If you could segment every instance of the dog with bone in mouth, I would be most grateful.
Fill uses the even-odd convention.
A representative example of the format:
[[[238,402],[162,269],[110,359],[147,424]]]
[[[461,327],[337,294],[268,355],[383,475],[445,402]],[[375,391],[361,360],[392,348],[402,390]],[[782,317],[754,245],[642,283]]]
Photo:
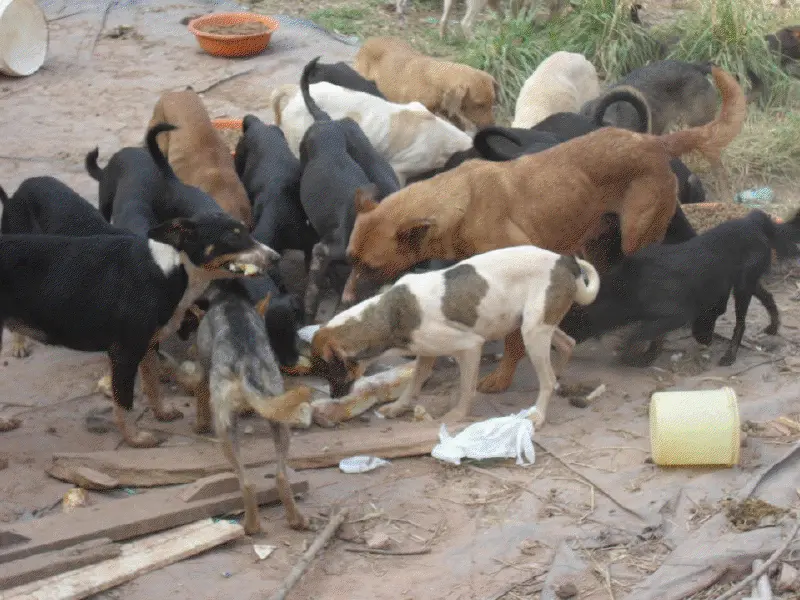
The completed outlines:
[[[527,245],[494,250],[474,256],[446,269],[403,276],[386,291],[339,313],[315,333],[311,345],[312,371],[328,379],[332,398],[346,395],[369,362],[387,353],[416,354],[417,358],[412,382],[398,400],[381,408],[384,416],[395,417],[410,409],[432,371],[437,356],[452,355],[460,367],[459,403],[442,418],[446,421],[461,421],[470,417],[476,393],[482,346],[487,342],[501,339],[517,328],[521,328],[526,351],[537,373],[539,389],[533,420],[537,428],[545,423],[548,403],[556,384],[556,376],[551,364],[550,349],[552,342],[560,356],[559,370],[566,366],[575,342],[557,327],[574,302],[584,306],[592,303],[599,292],[599,275],[590,263],[533,246]]]

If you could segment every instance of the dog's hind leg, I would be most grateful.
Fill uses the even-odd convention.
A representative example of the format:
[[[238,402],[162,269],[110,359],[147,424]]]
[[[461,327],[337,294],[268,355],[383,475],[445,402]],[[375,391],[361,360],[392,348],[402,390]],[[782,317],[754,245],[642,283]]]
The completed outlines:
[[[692,325],[692,335],[698,343],[707,346],[711,344],[715,328],[716,321],[720,316],[726,312],[728,301],[729,293],[726,293],[708,312],[698,317]]]
[[[224,455],[231,465],[237,477],[242,495],[245,513],[245,520],[244,527],[246,534],[250,535],[261,532],[261,524],[258,512],[258,506],[252,484],[247,483],[244,470],[239,459],[239,444],[237,432],[237,415],[235,410],[229,410],[234,407],[229,404],[229,398],[224,399],[225,406],[219,406],[219,398],[215,396],[214,416],[217,436],[222,438],[222,447]],[[214,391],[224,396],[234,392],[232,390],[233,384],[227,383]]]
[[[504,346],[504,353],[498,366],[494,371],[483,378],[480,382],[477,389],[482,393],[497,393],[505,391],[511,385],[518,362],[525,356],[525,346],[522,337],[521,331],[518,329],[506,336]]]
[[[737,286],[734,289],[735,313],[736,321],[732,337],[726,352],[720,360],[718,364],[721,366],[729,366],[734,363],[744,334],[747,313],[752,296],[752,292],[744,286]]]
[[[576,343],[574,339],[559,328],[556,328],[553,334],[552,340],[552,344],[559,356],[559,361],[557,366],[554,370],[559,376],[566,367],[572,355]]]
[[[471,414],[477,390],[477,384],[480,366],[481,353],[483,344],[481,343],[474,348],[462,351],[455,356],[459,366],[460,376],[459,395],[458,404],[441,418],[444,422],[457,422],[466,420]]]
[[[378,412],[388,418],[395,418],[412,409],[413,402],[418,398],[424,384],[430,376],[436,359],[435,357],[422,356],[418,356],[416,360],[412,381],[396,401],[385,405],[378,409]]]
[[[11,355],[16,358],[24,358],[31,355],[30,343],[27,337],[20,333],[14,332],[11,347]]]
[[[539,390],[535,406],[537,411],[531,417],[535,427],[539,428],[543,426],[546,421],[547,410],[549,402],[556,385],[556,376],[552,367],[550,355],[550,347],[556,336],[557,327],[545,324],[537,324],[530,327],[526,327],[522,334],[526,350],[536,372],[539,384]]]
[[[142,389],[147,398],[156,419],[163,422],[168,422],[183,418],[183,413],[174,406],[164,407],[162,399],[162,394],[159,375],[161,369],[158,357],[155,350],[150,349],[141,361],[139,368],[142,384]]]
[[[445,36],[453,4],[453,0],[444,0],[443,8],[443,12],[440,20],[439,31],[440,38],[444,38]]]
[[[770,324],[762,331],[768,335],[777,335],[780,324],[780,317],[777,305],[771,293],[765,289],[761,283],[758,283],[753,294],[761,303],[769,314],[770,320]]]
[[[296,505],[295,499],[286,472],[286,461],[289,451],[291,437],[288,424],[269,421],[276,451],[276,488],[280,499],[283,504],[289,526],[293,529],[298,530],[309,529],[309,522]]]
[[[109,350],[109,357],[111,361],[111,381],[114,404],[114,420],[126,443],[132,447],[141,448],[156,447],[160,442],[152,433],[137,430],[136,425],[129,422],[130,411],[133,403],[135,379],[141,356],[121,351],[118,344],[114,344]]]

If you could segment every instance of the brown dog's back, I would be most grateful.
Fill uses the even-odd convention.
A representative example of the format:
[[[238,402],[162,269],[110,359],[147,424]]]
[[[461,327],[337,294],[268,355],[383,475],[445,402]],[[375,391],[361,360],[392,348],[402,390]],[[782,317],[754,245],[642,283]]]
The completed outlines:
[[[209,115],[200,97],[191,89],[164,93],[157,102],[148,129],[160,122],[170,123],[179,129],[159,135],[159,146],[172,167],[177,177],[187,184],[198,187],[210,195],[225,211],[245,224],[249,229],[252,225],[251,207],[246,191],[237,174],[230,150],[212,125]]]

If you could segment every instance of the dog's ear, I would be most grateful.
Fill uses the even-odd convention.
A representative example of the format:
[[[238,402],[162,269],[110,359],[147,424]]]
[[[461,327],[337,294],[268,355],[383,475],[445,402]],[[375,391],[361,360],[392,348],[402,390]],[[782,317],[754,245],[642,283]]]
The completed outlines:
[[[167,244],[177,248],[183,247],[192,237],[196,235],[196,224],[189,219],[183,218],[178,218],[167,221],[156,226],[151,229],[148,234],[149,239]]]
[[[428,233],[436,224],[435,220],[426,218],[421,219],[414,219],[407,221],[399,226],[396,232],[395,236],[399,244],[415,248],[420,247]]]
[[[355,206],[357,214],[369,212],[376,208],[379,204],[375,201],[378,191],[376,184],[368,184],[370,185],[360,187],[356,189],[354,198]]]
[[[262,319],[264,318],[267,310],[271,299],[271,292],[268,292],[266,296],[262,300],[258,302],[256,306],[256,310]]]

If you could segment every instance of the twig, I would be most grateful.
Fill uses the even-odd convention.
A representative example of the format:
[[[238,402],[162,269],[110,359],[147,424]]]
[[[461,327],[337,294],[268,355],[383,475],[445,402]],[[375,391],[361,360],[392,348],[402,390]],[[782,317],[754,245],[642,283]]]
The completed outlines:
[[[231,75],[220,79],[212,83],[206,87],[200,90],[195,90],[196,94],[201,94],[205,93],[218,86],[231,80],[250,73],[255,69],[251,68]]]
[[[757,569],[750,575],[745,578],[726,592],[713,600],[727,600],[746,588],[750,584],[756,580],[770,568],[780,557],[784,553],[795,538],[800,528],[800,517],[798,517],[794,528],[784,543]]]
[[[80,10],[75,12],[69,13],[65,15],[60,15],[47,20],[47,23],[50,23],[65,19],[74,16],[88,12],[87,10]]]
[[[754,478],[742,491],[740,495],[740,499],[741,501],[745,500],[751,496],[762,482],[774,471],[780,466],[786,462],[794,458],[800,451],[800,441],[794,445],[794,447],[773,463]]]
[[[522,483],[507,479],[488,470],[471,465],[466,465],[468,469],[480,474],[484,475],[497,480],[507,485],[517,487],[522,490],[527,492],[537,498],[537,494]]]
[[[333,516],[311,545],[306,551],[279,588],[268,598],[271,600],[284,600],[289,592],[300,579],[311,562],[319,552],[331,538],[339,527],[347,517],[347,510],[345,509]]]
[[[534,440],[534,443],[538,446],[545,452],[549,454],[566,468],[577,475],[588,483],[595,487],[598,491],[604,495],[620,508],[644,522],[649,522],[642,515],[626,506],[618,500],[609,492],[590,478],[584,475],[574,468],[566,461],[549,449],[540,441]]]
[[[365,547],[351,547],[345,548],[345,551],[357,553],[363,553],[392,556],[402,556],[421,555],[430,553],[431,549],[428,545],[419,549],[403,550],[393,550],[377,549]]]
[[[730,378],[739,376],[751,370],[764,365],[771,364],[783,360],[784,357],[775,357],[768,360],[763,361],[749,366],[738,371],[728,376]]]
[[[109,1],[104,11],[99,29],[96,35],[91,49],[90,56],[93,55],[97,45],[106,26],[109,15],[113,7],[117,4],[117,0],[109,0]]]
[[[32,162],[47,162],[51,160],[51,159],[43,157],[26,157],[7,155],[0,155],[0,159],[5,160],[13,161]]]

